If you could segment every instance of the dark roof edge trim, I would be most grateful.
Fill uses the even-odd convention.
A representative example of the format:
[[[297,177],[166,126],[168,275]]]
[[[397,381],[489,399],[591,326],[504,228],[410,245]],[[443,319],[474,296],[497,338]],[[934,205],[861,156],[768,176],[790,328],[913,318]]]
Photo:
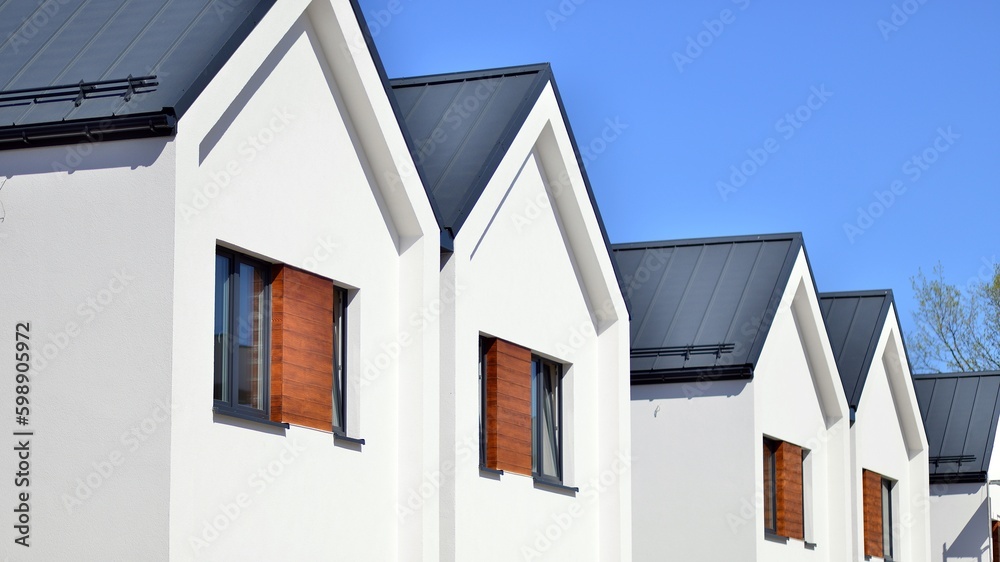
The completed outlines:
[[[758,237],[762,241],[777,241],[790,239],[791,243],[765,311],[765,316],[770,312],[770,319],[766,319],[766,326],[762,324],[762,329],[758,330],[746,360],[753,365],[757,364],[778,311],[778,307],[784,294],[787,289],[799,252],[802,251],[813,286],[815,292],[817,292],[811,266],[806,252],[802,234],[798,232],[786,235],[776,235],[781,237],[771,238],[767,237]],[[826,335],[825,325],[820,327],[822,335]],[[820,322],[822,322],[822,315],[820,314]]]
[[[16,149],[143,138],[170,136],[176,134],[176,119],[171,108],[165,108],[161,112],[83,119],[49,123],[10,126],[0,128],[0,150]]]
[[[922,380],[926,379],[945,378],[977,378],[987,376],[1000,376],[1000,371],[978,371],[976,372],[963,372],[941,373],[929,373],[913,374],[913,378]]]
[[[522,65],[462,72],[433,74],[408,77],[394,78],[389,81],[393,88],[400,87],[419,86],[437,84],[442,84],[499,77],[538,73],[548,71],[550,65],[546,63],[538,63],[536,64]]]
[[[558,87],[554,78],[550,65],[545,65],[549,67],[550,81],[572,148],[574,152],[581,175],[605,245],[606,252],[611,264],[617,286],[625,304],[629,322],[631,322],[631,304],[621,285],[622,278],[617,261],[612,253],[612,247],[600,209],[597,203],[587,170],[568,116]]]
[[[177,117],[181,117],[185,113],[241,45],[242,45],[277,0],[261,0],[247,16],[222,47],[198,76],[176,104],[174,109]]]
[[[412,156],[417,150],[391,85],[384,66],[365,18],[363,10],[358,0],[350,0],[352,9],[384,90],[407,149],[422,186],[427,190],[428,186],[425,173],[419,160]],[[453,251],[453,235],[444,236],[446,231],[440,223],[441,213],[436,201],[430,195],[429,191],[425,191],[436,221],[441,229],[442,250],[448,252]]]
[[[639,250],[704,245],[765,241],[777,241],[801,239],[803,235],[797,231],[788,233],[782,233],[758,235],[746,235],[715,237],[668,240],[625,243],[617,243],[613,245],[614,250]]]
[[[747,364],[734,366],[721,366],[701,368],[656,370],[637,372],[632,372],[630,381],[632,385],[662,384],[700,382],[711,382],[737,380],[753,380],[753,365]]]
[[[948,484],[971,483],[987,483],[987,472],[975,472],[973,473],[959,473],[937,474],[931,474],[929,478],[930,484]]]

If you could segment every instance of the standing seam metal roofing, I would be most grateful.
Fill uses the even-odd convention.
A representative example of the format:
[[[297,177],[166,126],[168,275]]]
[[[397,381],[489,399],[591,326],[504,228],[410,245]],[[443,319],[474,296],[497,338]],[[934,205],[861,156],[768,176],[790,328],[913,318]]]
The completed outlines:
[[[819,295],[821,310],[849,406],[857,410],[867,377],[873,361],[876,347],[890,308],[894,301],[891,289],[870,291],[824,293]]]
[[[236,1],[232,0],[67,0],[36,2],[0,0],[0,76],[0,145],[3,149],[171,134],[175,133],[175,119],[181,116],[273,4],[275,0]]]
[[[913,376],[913,381],[929,445],[930,479],[932,483],[986,482],[1000,414],[1000,372],[983,372],[979,373],[956,373]]]
[[[714,238],[613,245],[613,251],[621,272],[621,287],[632,306],[631,372],[633,384],[685,381],[701,379],[751,378],[779,302],[789,280],[796,257],[803,246],[801,233]]]

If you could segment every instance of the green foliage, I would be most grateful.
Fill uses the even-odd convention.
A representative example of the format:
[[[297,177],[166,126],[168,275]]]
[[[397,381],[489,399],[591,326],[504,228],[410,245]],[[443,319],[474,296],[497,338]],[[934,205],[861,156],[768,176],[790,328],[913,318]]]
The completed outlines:
[[[992,273],[970,281],[964,289],[945,281],[943,268],[940,263],[934,268],[930,279],[921,271],[911,279],[918,307],[914,315],[917,325],[916,335],[908,340],[909,354],[916,372],[931,372],[954,371],[958,372],[1000,370],[1000,265],[995,265]]]

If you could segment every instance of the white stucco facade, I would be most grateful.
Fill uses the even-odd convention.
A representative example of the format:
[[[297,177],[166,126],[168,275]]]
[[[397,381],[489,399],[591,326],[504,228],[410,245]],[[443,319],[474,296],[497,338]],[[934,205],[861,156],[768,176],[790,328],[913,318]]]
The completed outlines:
[[[891,308],[878,338],[878,342],[851,431],[852,452],[854,539],[852,560],[864,560],[864,542],[862,470],[874,471],[895,482],[892,493],[894,560],[930,561],[930,505],[928,481],[928,448],[895,313]]]
[[[545,89],[456,239],[454,253],[442,263],[442,397],[441,442],[457,444],[454,452],[442,448],[441,560],[630,560],[630,485],[627,397],[628,314],[551,85]],[[503,338],[563,364],[563,461],[565,486],[580,488],[575,494],[536,486],[532,478],[508,472],[499,477],[479,471],[479,424],[478,341],[480,334]]]
[[[850,519],[849,423],[846,402],[823,323],[804,252],[800,251],[776,310],[751,381],[700,382],[633,386],[631,395],[634,465],[633,536],[636,560],[682,559],[687,560],[789,561],[820,560],[834,562],[849,559]],[[809,451],[803,477],[805,500],[805,541],[774,542],[765,538],[763,522],[763,437],[786,441]]]

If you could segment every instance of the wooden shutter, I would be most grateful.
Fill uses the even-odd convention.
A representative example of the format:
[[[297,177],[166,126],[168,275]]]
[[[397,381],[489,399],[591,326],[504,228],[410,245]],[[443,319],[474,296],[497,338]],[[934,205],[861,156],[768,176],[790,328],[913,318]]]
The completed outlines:
[[[992,558],[993,562],[1000,562],[1000,521],[991,521],[992,537]]]
[[[802,464],[802,448],[789,443],[781,442],[775,454],[776,476],[777,535],[795,539],[804,540],[803,475]]]
[[[864,525],[864,555],[879,558],[883,557],[882,499],[882,490],[881,486],[882,478],[880,474],[863,469],[863,499],[864,507],[863,511]]]
[[[275,266],[274,279],[271,286],[272,296],[271,415],[271,420],[332,432],[333,352],[333,322],[334,288],[332,281],[285,265]]]
[[[486,353],[486,466],[491,469],[508,471],[530,476],[532,472],[531,379],[531,350],[499,339],[490,340]]]

